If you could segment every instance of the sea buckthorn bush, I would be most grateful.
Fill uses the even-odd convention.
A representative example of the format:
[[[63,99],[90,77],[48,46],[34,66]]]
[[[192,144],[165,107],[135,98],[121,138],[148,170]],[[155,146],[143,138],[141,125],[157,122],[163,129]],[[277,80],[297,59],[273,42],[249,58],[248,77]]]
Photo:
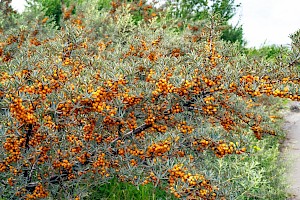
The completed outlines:
[[[218,22],[212,16],[210,21],[193,22],[181,32],[176,32],[177,22],[154,18],[150,20],[136,22],[130,12],[130,6],[120,6],[111,12],[103,10],[98,11],[96,2],[86,1],[76,8],[76,14],[72,14],[72,6],[64,10],[60,29],[56,28],[40,10],[38,5],[31,11],[25,12],[14,27],[2,31],[0,35],[0,105],[1,109],[0,114],[0,194],[5,198],[34,199],[46,198],[63,199],[79,199],[88,195],[88,188],[96,184],[104,183],[113,177],[137,185],[150,183],[163,188],[179,198],[200,199],[220,199],[237,197],[238,189],[246,186],[232,185],[230,170],[232,166],[223,167],[222,162],[226,159],[239,159],[235,156],[246,156],[252,153],[250,134],[261,140],[264,135],[277,135],[277,131],[272,125],[273,118],[257,100],[270,97],[288,98],[296,101],[300,101],[298,64],[299,58],[299,44],[294,42],[292,54],[279,61],[269,62],[249,58],[238,51],[237,45],[225,43],[220,38]],[[253,168],[256,164],[235,171],[240,174],[239,180],[245,180],[241,174]],[[237,189],[229,192],[228,188]]]

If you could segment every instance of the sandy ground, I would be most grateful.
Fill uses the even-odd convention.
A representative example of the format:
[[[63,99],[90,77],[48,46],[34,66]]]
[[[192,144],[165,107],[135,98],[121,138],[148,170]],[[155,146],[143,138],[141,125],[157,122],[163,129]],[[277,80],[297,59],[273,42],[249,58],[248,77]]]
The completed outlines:
[[[287,138],[285,142],[284,141],[285,152],[285,156],[287,160],[290,164],[287,174],[290,186],[289,193],[293,196],[288,200],[300,200],[300,102],[292,102],[290,106],[290,111],[285,114],[285,118],[286,122],[284,128],[287,132]]]

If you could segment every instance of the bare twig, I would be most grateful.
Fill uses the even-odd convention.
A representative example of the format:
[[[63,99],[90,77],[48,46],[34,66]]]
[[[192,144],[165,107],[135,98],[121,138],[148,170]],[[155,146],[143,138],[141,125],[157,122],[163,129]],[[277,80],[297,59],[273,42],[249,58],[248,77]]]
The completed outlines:
[[[151,125],[153,124],[144,124],[142,125],[137,128],[133,130],[128,132],[129,133],[124,134],[122,138],[124,138],[122,139],[126,138],[130,135],[134,135],[139,133],[153,126]],[[115,142],[120,139],[121,139],[121,137],[119,137],[115,139],[111,142],[111,144]]]

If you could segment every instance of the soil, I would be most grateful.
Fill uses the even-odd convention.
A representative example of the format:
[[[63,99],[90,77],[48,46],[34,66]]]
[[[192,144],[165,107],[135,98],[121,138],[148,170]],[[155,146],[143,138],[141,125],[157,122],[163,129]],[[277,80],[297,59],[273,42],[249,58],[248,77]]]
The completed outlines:
[[[287,173],[288,178],[290,187],[288,192],[291,194],[291,198],[288,200],[300,200],[300,102],[293,102],[289,105],[290,109],[285,115],[285,119],[286,123],[285,122],[284,128],[287,132],[287,136],[285,142],[284,141],[284,146],[286,150],[285,152],[285,156],[288,162],[290,163],[288,168]]]

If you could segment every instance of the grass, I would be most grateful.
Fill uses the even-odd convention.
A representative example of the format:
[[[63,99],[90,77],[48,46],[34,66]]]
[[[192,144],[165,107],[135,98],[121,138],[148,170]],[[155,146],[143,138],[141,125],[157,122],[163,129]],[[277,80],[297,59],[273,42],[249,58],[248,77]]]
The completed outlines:
[[[91,190],[91,194],[89,196],[86,200],[141,200],[165,200],[165,199],[169,200],[176,199],[176,198],[164,191],[154,187],[153,185],[149,184],[142,186],[137,187],[129,183],[121,182],[120,182],[115,178],[114,178],[109,183],[95,187]]]

